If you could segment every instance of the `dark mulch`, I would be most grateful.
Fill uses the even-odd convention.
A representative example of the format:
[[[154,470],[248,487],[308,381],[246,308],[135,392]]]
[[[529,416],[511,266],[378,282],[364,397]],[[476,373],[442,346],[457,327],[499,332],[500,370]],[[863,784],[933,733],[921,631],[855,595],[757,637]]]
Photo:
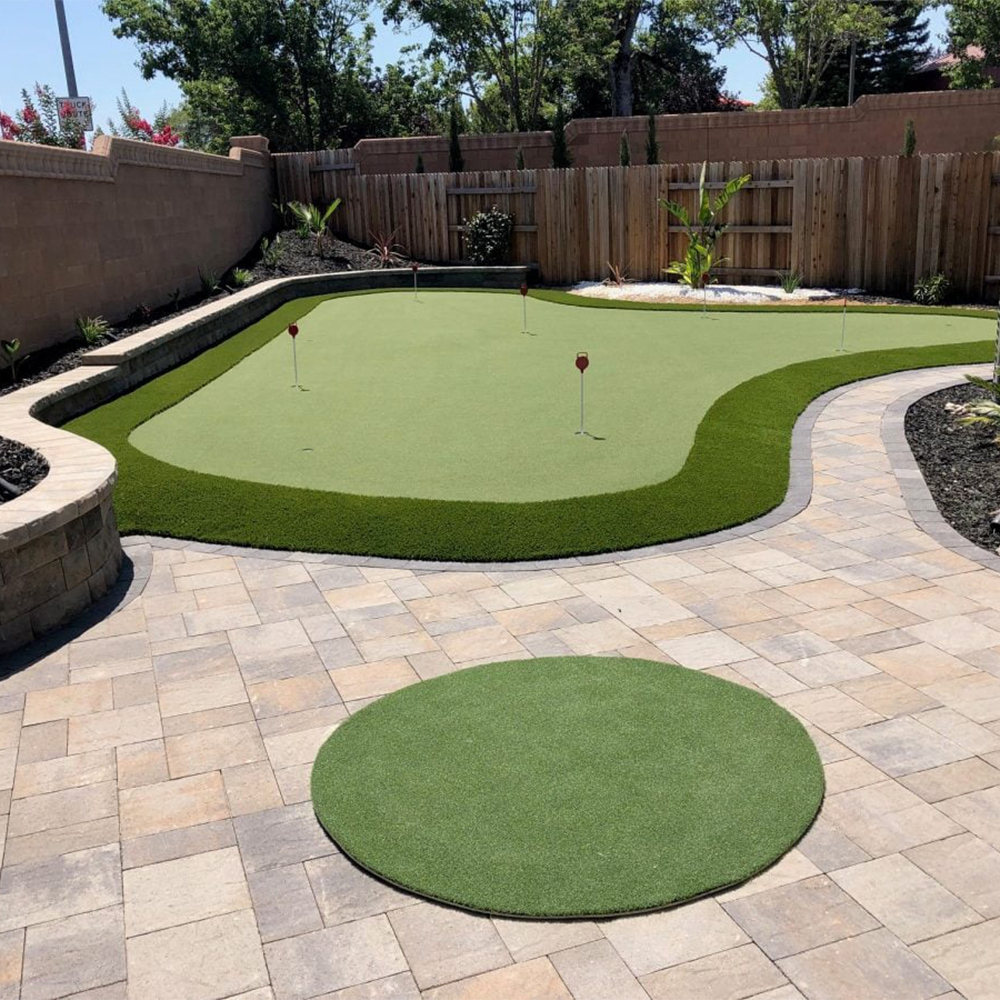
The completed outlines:
[[[231,292],[224,290],[212,293],[199,293],[177,303],[151,308],[139,303],[133,314],[125,320],[114,325],[108,334],[91,345],[85,344],[78,338],[19,357],[17,361],[17,386],[11,384],[9,370],[0,366],[0,396],[16,388],[76,368],[87,351],[127,337],[169,317],[185,313],[207,302],[227,297]],[[315,255],[313,238],[299,236],[293,229],[280,232],[281,258],[275,267],[267,267],[261,262],[259,248],[255,248],[238,266],[250,271],[252,278],[251,284],[278,277],[367,269],[377,266],[368,249],[337,238],[327,238],[322,256]],[[400,256],[394,262],[395,266],[404,266],[410,262],[408,258]],[[224,286],[229,279],[228,274],[221,277]]]
[[[14,499],[39,483],[47,474],[49,470],[48,464],[43,457],[32,449],[15,441],[0,437],[0,504]]]
[[[978,546],[995,552],[1000,544],[1000,534],[990,531],[990,513],[1000,508],[1000,446],[992,442],[997,432],[983,426],[959,426],[954,414],[944,409],[947,403],[965,403],[984,396],[983,391],[971,385],[962,385],[939,391],[923,398],[909,408],[905,420],[906,435],[924,478],[943,517],[962,535]]]

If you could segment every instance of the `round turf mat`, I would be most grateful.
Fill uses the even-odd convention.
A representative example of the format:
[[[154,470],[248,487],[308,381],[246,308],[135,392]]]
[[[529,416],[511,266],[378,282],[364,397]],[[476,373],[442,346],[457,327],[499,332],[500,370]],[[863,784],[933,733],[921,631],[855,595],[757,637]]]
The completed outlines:
[[[416,684],[370,704],[340,726],[321,748],[312,773],[312,796],[318,819],[342,849],[360,865],[389,882],[432,898],[488,913],[540,917],[599,916],[661,908],[744,881],[782,856],[806,832],[821,803],[825,783],[817,751],[801,724],[778,704],[737,684],[681,667],[632,658],[567,657],[493,663]]]

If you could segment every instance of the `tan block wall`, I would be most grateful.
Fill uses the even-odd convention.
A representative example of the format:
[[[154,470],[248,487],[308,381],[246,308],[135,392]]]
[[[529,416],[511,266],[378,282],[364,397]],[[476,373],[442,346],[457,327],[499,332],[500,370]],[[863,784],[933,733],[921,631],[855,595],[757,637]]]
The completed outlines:
[[[270,226],[272,215],[272,173],[265,140],[258,137],[235,139],[229,158],[104,136],[96,138],[92,153],[0,141],[0,310],[3,338],[19,337],[24,354],[72,337],[77,316],[103,316],[113,322],[124,318],[141,304],[154,308],[168,302],[176,289],[185,297],[200,288],[199,268],[221,274],[241,258]]]
[[[942,91],[861,97],[852,107],[766,112],[744,112],[657,116],[661,163],[812,157],[893,155],[900,152],[906,119],[914,120],[919,153],[983,152],[1000,129],[1000,89],[983,91]],[[566,129],[574,166],[618,166],[621,131],[629,133],[633,164],[645,163],[646,117],[573,120]],[[353,158],[361,174],[408,173],[414,170],[418,153],[422,154],[427,172],[448,171],[448,140],[441,137],[416,137],[401,139],[364,139],[353,148]],[[551,132],[462,137],[465,170],[514,169],[517,147],[522,147],[527,169],[551,166]]]

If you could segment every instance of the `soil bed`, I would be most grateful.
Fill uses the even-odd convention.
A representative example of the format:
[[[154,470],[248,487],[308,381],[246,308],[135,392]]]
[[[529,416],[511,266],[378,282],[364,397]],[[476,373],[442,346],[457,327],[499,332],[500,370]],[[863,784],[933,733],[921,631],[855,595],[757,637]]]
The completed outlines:
[[[130,317],[112,326],[108,334],[87,345],[78,336],[59,344],[20,356],[17,360],[17,385],[11,385],[9,369],[0,364],[0,397],[15,389],[76,368],[80,365],[82,356],[90,350],[116,341],[145,329],[171,316],[182,314],[209,302],[227,297],[231,293],[224,288],[211,294],[200,292],[180,301],[176,307],[168,304],[154,309],[140,303]],[[258,245],[237,266],[248,270],[252,276],[250,284],[281,277],[369,269],[377,266],[368,249],[334,237],[327,238],[322,257],[314,253],[314,237],[302,237],[292,228],[279,233],[282,248],[280,260],[274,267],[268,267],[262,262]],[[407,266],[411,259],[399,255],[393,266]],[[230,280],[228,272],[220,278],[224,286]]]
[[[922,474],[942,515],[948,523],[967,539],[985,549],[995,552],[1000,544],[1000,534],[990,530],[990,513],[1000,508],[1000,447],[993,442],[997,430],[981,426],[962,426],[957,423],[956,414],[946,409],[946,404],[962,404],[985,396],[981,389],[965,384],[936,392],[919,400],[908,409],[905,420],[906,435]]]
[[[0,504],[10,501],[35,486],[47,475],[49,468],[44,458],[32,449],[15,441],[0,437]]]

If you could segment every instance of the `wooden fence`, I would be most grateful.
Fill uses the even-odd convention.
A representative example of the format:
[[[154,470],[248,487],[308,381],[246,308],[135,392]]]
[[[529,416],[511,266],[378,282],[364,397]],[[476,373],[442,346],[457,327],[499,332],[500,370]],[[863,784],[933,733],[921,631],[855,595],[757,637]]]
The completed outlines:
[[[708,176],[716,191],[728,177],[745,173],[753,179],[725,211],[729,227],[719,243],[734,281],[773,282],[777,271],[798,270],[806,286],[862,287],[874,292],[909,294],[916,278],[941,271],[950,278],[959,294],[979,300],[1000,294],[1000,153],[965,153],[903,157],[766,160],[709,164]],[[548,284],[604,279],[610,263],[626,267],[632,279],[658,279],[670,261],[682,258],[687,239],[658,201],[667,198],[694,207],[701,164],[425,174],[358,175],[347,150],[274,156],[280,199],[325,202],[341,196],[344,203],[334,217],[336,231],[358,243],[370,243],[374,235],[395,233],[395,241],[417,258],[438,262],[463,260],[463,221],[493,203],[516,217],[512,262],[537,263]]]

